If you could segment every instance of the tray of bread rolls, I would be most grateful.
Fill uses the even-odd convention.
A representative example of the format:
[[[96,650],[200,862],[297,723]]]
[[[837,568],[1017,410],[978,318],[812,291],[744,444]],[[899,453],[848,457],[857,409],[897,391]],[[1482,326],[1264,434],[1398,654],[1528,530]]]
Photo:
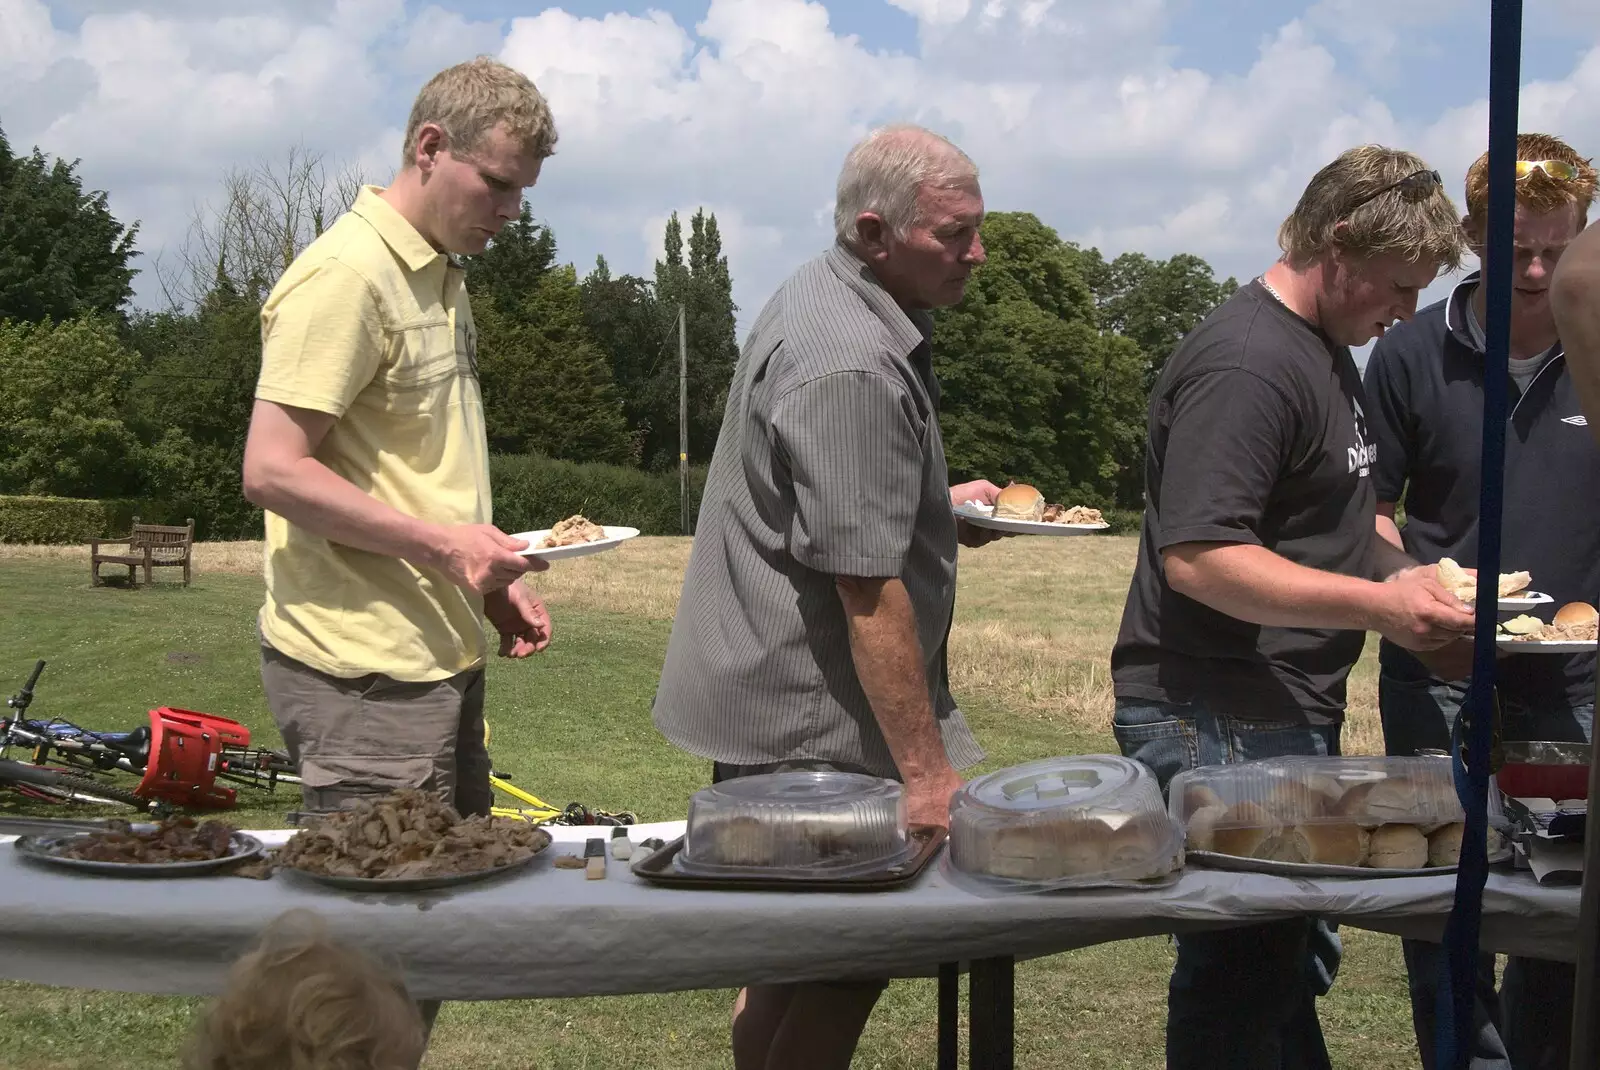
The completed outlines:
[[[997,771],[971,781],[953,795],[950,810],[948,869],[961,882],[982,891],[1023,893],[1086,888],[1147,887],[1170,879],[1182,866],[1182,834],[1166,812],[1155,776],[1142,764],[1115,755],[1084,755],[1048,758]]]
[[[1452,873],[1459,859],[1464,816],[1454,789],[1449,760],[1435,757],[1288,757],[1197,768],[1174,776],[1169,789],[1169,813],[1184,832],[1188,861],[1215,868],[1295,876],[1388,877]]]
[[[745,890],[776,888],[823,890],[866,890],[894,887],[916,878],[944,841],[943,828],[909,824],[903,785],[883,778],[844,771],[787,771],[731,779],[700,790],[691,798],[685,835],[632,866],[634,874],[657,883]]]

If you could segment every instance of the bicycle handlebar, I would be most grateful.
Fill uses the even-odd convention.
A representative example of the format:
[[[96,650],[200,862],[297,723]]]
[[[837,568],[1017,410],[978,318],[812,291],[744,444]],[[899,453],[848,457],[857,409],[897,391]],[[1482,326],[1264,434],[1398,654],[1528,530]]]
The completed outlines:
[[[46,660],[38,659],[31,674],[21,691],[16,695],[7,700],[8,707],[21,711],[25,710],[31,702],[34,688],[46,665]]]

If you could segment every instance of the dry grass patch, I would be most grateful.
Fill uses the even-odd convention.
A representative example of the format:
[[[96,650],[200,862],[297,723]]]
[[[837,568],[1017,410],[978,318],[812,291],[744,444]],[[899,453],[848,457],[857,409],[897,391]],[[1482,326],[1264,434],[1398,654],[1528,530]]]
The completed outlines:
[[[951,638],[951,687],[960,700],[981,696],[988,705],[1057,722],[1079,735],[1109,736],[1113,704],[1108,664],[1137,552],[1138,538],[1128,537],[1014,538],[962,553],[957,611]],[[639,537],[610,552],[561,561],[527,580],[553,605],[602,609],[646,620],[669,621],[674,615],[692,542],[688,537]],[[1346,753],[1383,753],[1376,703],[1376,637],[1372,637],[1351,679],[1344,745]],[[260,574],[263,545],[257,541],[196,543],[194,554],[197,576],[213,573]],[[40,546],[0,543],[0,559],[88,563],[88,546]]]

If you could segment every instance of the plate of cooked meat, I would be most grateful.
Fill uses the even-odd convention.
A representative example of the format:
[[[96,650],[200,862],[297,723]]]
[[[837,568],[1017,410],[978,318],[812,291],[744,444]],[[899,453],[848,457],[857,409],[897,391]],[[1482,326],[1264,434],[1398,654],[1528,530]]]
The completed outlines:
[[[1498,624],[1497,644],[1503,653],[1593,653],[1600,645],[1600,615],[1593,606],[1582,602],[1573,602],[1562,606],[1548,623],[1526,613]]]
[[[581,515],[574,515],[559,522],[551,528],[517,533],[511,536],[528,542],[528,548],[516,552],[523,556],[552,560],[588,555],[611,549],[623,542],[639,535],[638,528],[618,526],[605,526],[594,524]]]
[[[1023,484],[1012,484],[1000,491],[993,506],[971,500],[953,507],[957,517],[975,525],[1015,534],[1054,535],[1081,535],[1102,531],[1110,527],[1099,510],[1082,506],[1069,507],[1048,503],[1036,488]]]
[[[35,862],[89,873],[127,877],[188,877],[209,874],[263,854],[261,841],[217,819],[201,822],[186,816],[155,823],[108,822],[106,828],[88,832],[20,836],[14,846],[21,856]]]
[[[549,832],[520,819],[461,815],[438,795],[418,789],[406,789],[384,796],[361,799],[348,808],[315,817],[278,850],[275,861],[280,869],[331,887],[355,892],[414,892],[459,885],[518,870],[530,864],[552,841]]]

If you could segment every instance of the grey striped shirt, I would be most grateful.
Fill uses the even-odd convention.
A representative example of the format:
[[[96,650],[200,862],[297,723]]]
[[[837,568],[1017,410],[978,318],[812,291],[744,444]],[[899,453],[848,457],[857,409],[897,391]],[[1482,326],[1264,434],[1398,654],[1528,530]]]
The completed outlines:
[[[669,740],[694,754],[739,765],[815,758],[893,777],[898,771],[856,675],[835,575],[902,579],[914,610],[933,706],[951,763],[963,769],[984,758],[947,688],[946,645],[955,599],[957,540],[937,412],[939,389],[931,367],[929,317],[904,313],[853,253],[838,245],[787,280],[760,313],[737,364],[701,507],[695,541],[654,707],[654,722]]]

